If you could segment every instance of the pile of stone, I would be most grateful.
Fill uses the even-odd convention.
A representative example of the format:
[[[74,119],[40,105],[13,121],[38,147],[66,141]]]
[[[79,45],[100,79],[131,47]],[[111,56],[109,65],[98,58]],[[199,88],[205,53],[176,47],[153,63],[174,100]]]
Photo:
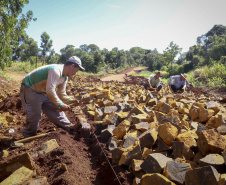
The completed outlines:
[[[75,113],[82,112],[95,121],[96,133],[100,135],[102,141],[108,143],[108,148],[112,154],[112,163],[128,168],[135,175],[133,185],[162,184],[177,184],[196,185],[211,184],[226,185],[226,110],[224,106],[218,103],[216,98],[203,96],[195,97],[193,93],[172,94],[167,88],[163,89],[158,93],[145,90],[142,86],[136,85],[128,85],[120,83],[103,83],[79,84],[81,92],[74,91],[76,96],[83,104],[81,110],[77,107],[73,109]],[[85,119],[81,117],[81,124],[85,125],[83,130],[86,130],[85,135],[89,136],[88,130],[91,128]]]

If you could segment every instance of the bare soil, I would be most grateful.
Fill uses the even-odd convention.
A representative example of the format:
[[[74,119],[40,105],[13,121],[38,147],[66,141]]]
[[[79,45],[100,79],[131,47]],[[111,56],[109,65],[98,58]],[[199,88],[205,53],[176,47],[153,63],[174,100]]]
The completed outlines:
[[[25,144],[25,146],[21,148],[14,148],[10,146],[12,142],[23,138],[22,132],[25,122],[25,115],[22,110],[20,96],[19,98],[18,84],[14,84],[8,81],[4,78],[0,77],[1,82],[0,87],[0,93],[4,93],[5,97],[3,101],[0,102],[0,118],[2,114],[8,113],[13,116],[15,120],[13,124],[8,126],[16,131],[13,133],[9,133],[7,128],[0,129],[0,151],[5,150],[9,151],[9,156],[0,160],[0,165],[6,162],[20,154],[27,152],[34,153],[38,150],[43,143],[51,139],[56,139],[56,140],[60,147],[45,155],[40,155],[37,157],[33,157],[35,164],[35,169],[38,176],[46,176],[50,185],[74,185],[76,184],[83,185],[95,184],[93,185],[117,185],[119,184],[128,185],[132,183],[134,177],[129,170],[124,168],[123,166],[111,165],[111,153],[108,151],[106,143],[101,142],[99,136],[94,134],[95,130],[94,127],[90,138],[80,138],[78,133],[71,134],[56,126],[43,114],[38,130],[38,134],[47,133],[49,134],[44,137]],[[143,77],[130,76],[124,79],[126,73],[142,70],[139,68],[124,70],[123,74],[111,75],[110,80],[115,80],[119,81],[123,78],[125,84],[137,84],[141,85],[144,84],[146,79]],[[208,96],[209,92],[196,88],[191,88],[191,90],[198,96],[202,94]],[[77,121],[73,112],[66,112],[68,119],[73,123]],[[100,81],[98,76],[88,76],[85,78],[93,82]],[[67,164],[68,171],[61,170],[62,163]],[[81,90],[70,87],[69,95],[74,90],[80,91]],[[108,77],[104,77],[100,80],[108,81]],[[0,182],[6,178],[0,175]],[[218,95],[220,96],[224,96],[225,90]],[[92,125],[92,121],[87,118],[89,123]],[[7,139],[2,139],[3,137],[7,137]]]

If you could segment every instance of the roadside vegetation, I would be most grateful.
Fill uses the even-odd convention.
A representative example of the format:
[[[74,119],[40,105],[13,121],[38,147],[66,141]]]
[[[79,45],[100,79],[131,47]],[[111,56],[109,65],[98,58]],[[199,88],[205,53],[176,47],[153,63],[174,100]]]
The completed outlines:
[[[215,25],[206,33],[197,38],[197,44],[190,47],[189,51],[182,53],[182,48],[172,41],[170,42],[168,47],[160,54],[157,49],[146,49],[139,47],[132,47],[128,50],[120,50],[116,47],[111,50],[101,49],[96,44],[84,44],[76,47],[68,44],[57,53],[52,49],[53,41],[48,33],[44,32],[40,35],[41,43],[39,47],[36,41],[27,35],[25,31],[31,21],[36,21],[36,18],[33,18],[33,13],[31,10],[25,15],[20,16],[22,11],[23,5],[29,3],[29,0],[24,1],[21,0],[17,1],[1,1],[0,6],[1,7],[0,22],[2,26],[0,26],[0,66],[2,71],[6,71],[22,73],[27,73],[39,66],[47,64],[62,64],[70,57],[75,55],[81,58],[83,65],[87,71],[81,74],[95,74],[117,73],[129,67],[135,67],[142,66],[149,69],[139,74],[147,77],[151,74],[161,70],[164,77],[163,82],[168,83],[169,76],[184,73],[188,73],[188,79],[193,85],[202,87],[206,86],[210,88],[226,86],[225,78],[226,54],[226,26],[220,25]]]

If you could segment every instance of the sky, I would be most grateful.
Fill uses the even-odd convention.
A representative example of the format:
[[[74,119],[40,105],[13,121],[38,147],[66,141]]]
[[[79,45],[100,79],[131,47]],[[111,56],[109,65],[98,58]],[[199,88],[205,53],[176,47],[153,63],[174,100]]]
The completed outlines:
[[[101,50],[105,48],[109,50],[116,47],[120,50],[128,50],[133,47],[140,47],[144,49],[156,49],[161,53],[168,47],[171,41],[178,45],[182,50],[182,52],[187,52],[191,46],[195,45],[197,37],[207,33],[215,24],[220,24],[226,26],[226,0],[29,0],[30,2],[23,7],[23,14],[29,10],[33,11],[34,18],[38,20],[30,22],[28,27],[25,32],[37,42],[39,47],[41,43],[41,33],[46,32],[53,41],[53,48],[55,52],[60,54],[60,50],[69,44],[74,45],[77,49],[80,45],[87,44],[96,44]]]

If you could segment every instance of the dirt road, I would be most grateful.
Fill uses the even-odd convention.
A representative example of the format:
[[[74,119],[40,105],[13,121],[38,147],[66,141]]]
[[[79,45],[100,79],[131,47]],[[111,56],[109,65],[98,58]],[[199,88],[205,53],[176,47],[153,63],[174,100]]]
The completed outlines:
[[[118,74],[115,74],[104,77],[99,80],[104,81],[112,81],[125,82],[126,80],[126,76],[125,74],[129,75],[133,73],[136,74],[137,74],[143,70],[145,70],[148,68],[144,67],[133,67],[135,68],[129,67],[131,68],[128,68]]]

